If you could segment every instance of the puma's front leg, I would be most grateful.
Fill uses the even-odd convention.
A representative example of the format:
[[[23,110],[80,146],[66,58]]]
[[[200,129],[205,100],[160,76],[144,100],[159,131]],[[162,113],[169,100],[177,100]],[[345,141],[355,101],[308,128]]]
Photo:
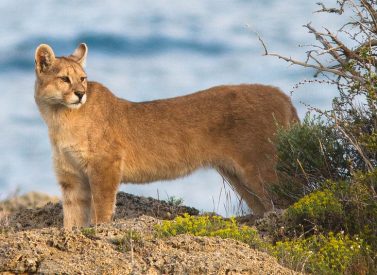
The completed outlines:
[[[91,192],[90,187],[88,182],[81,178],[75,175],[68,173],[59,173],[58,178],[62,191],[63,197],[64,227],[70,229],[75,226],[79,227],[88,226],[90,221],[91,196]]]
[[[114,211],[115,206],[115,202],[117,190],[120,183],[121,178],[120,174],[120,170],[117,165],[107,166],[106,167],[98,165],[98,166],[95,165],[89,169],[88,174],[91,188],[92,196],[92,203],[91,224],[97,224],[106,222],[110,222]],[[103,161],[102,165],[107,162]]]

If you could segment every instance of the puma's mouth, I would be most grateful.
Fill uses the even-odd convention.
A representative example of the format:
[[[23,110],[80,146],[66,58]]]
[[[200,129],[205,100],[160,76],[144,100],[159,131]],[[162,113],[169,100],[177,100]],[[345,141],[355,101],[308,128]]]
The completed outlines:
[[[81,107],[86,101],[86,95],[85,95],[81,98],[77,100],[79,101],[75,101],[77,102],[67,104],[68,107],[73,109],[77,109]]]
[[[80,108],[83,104],[83,102],[79,101],[78,102],[72,103],[71,103],[67,105],[69,108],[76,109]]]

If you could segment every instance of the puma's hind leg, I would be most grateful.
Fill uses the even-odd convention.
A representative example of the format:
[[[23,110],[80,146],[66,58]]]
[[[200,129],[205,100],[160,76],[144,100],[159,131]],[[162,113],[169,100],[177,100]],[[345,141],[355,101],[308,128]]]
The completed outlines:
[[[222,172],[235,188],[236,190],[252,210],[254,215],[261,216],[266,212],[273,210],[274,205],[271,199],[269,192],[270,186],[275,183],[277,183],[275,148],[268,139],[267,141],[259,142],[258,146],[250,145],[249,150],[245,150],[244,148],[234,148],[229,155],[231,162],[231,168],[225,166]]]
[[[256,203],[253,201],[257,201],[261,206],[256,209],[255,214],[262,216],[265,212],[273,210],[274,205],[270,196],[269,191],[269,186],[274,183],[276,183],[277,178],[276,173],[272,164],[270,166],[262,167],[264,166],[252,167],[248,167],[243,171],[244,179],[243,177],[244,188],[250,193],[249,200],[252,203]],[[245,201],[248,202],[248,200]]]
[[[238,172],[232,171],[233,169],[222,168],[218,168],[219,173],[229,182],[238,194],[243,202],[244,200],[248,206],[252,211],[253,215],[261,217],[269,209],[261,202],[263,201],[262,194],[257,190],[253,190],[256,188],[250,188],[250,184],[247,184],[244,179],[245,177]]]

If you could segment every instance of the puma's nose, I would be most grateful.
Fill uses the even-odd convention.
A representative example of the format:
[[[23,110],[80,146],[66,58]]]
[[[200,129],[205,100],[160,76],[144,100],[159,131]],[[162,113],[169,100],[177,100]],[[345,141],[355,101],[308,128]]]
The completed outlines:
[[[81,100],[85,93],[84,91],[75,91],[74,93],[79,99],[80,100]]]

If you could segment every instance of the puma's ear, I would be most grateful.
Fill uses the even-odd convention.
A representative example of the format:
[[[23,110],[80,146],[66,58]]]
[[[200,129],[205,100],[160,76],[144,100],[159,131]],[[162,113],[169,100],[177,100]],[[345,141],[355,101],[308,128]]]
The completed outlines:
[[[49,45],[44,44],[40,44],[37,48],[35,52],[35,68],[38,74],[39,73],[44,72],[48,70],[54,62],[55,61],[55,57],[54,53],[52,49]]]
[[[85,43],[81,43],[75,50],[71,56],[70,57],[74,59],[77,62],[83,67],[85,67],[86,60],[88,49],[87,45]]]

